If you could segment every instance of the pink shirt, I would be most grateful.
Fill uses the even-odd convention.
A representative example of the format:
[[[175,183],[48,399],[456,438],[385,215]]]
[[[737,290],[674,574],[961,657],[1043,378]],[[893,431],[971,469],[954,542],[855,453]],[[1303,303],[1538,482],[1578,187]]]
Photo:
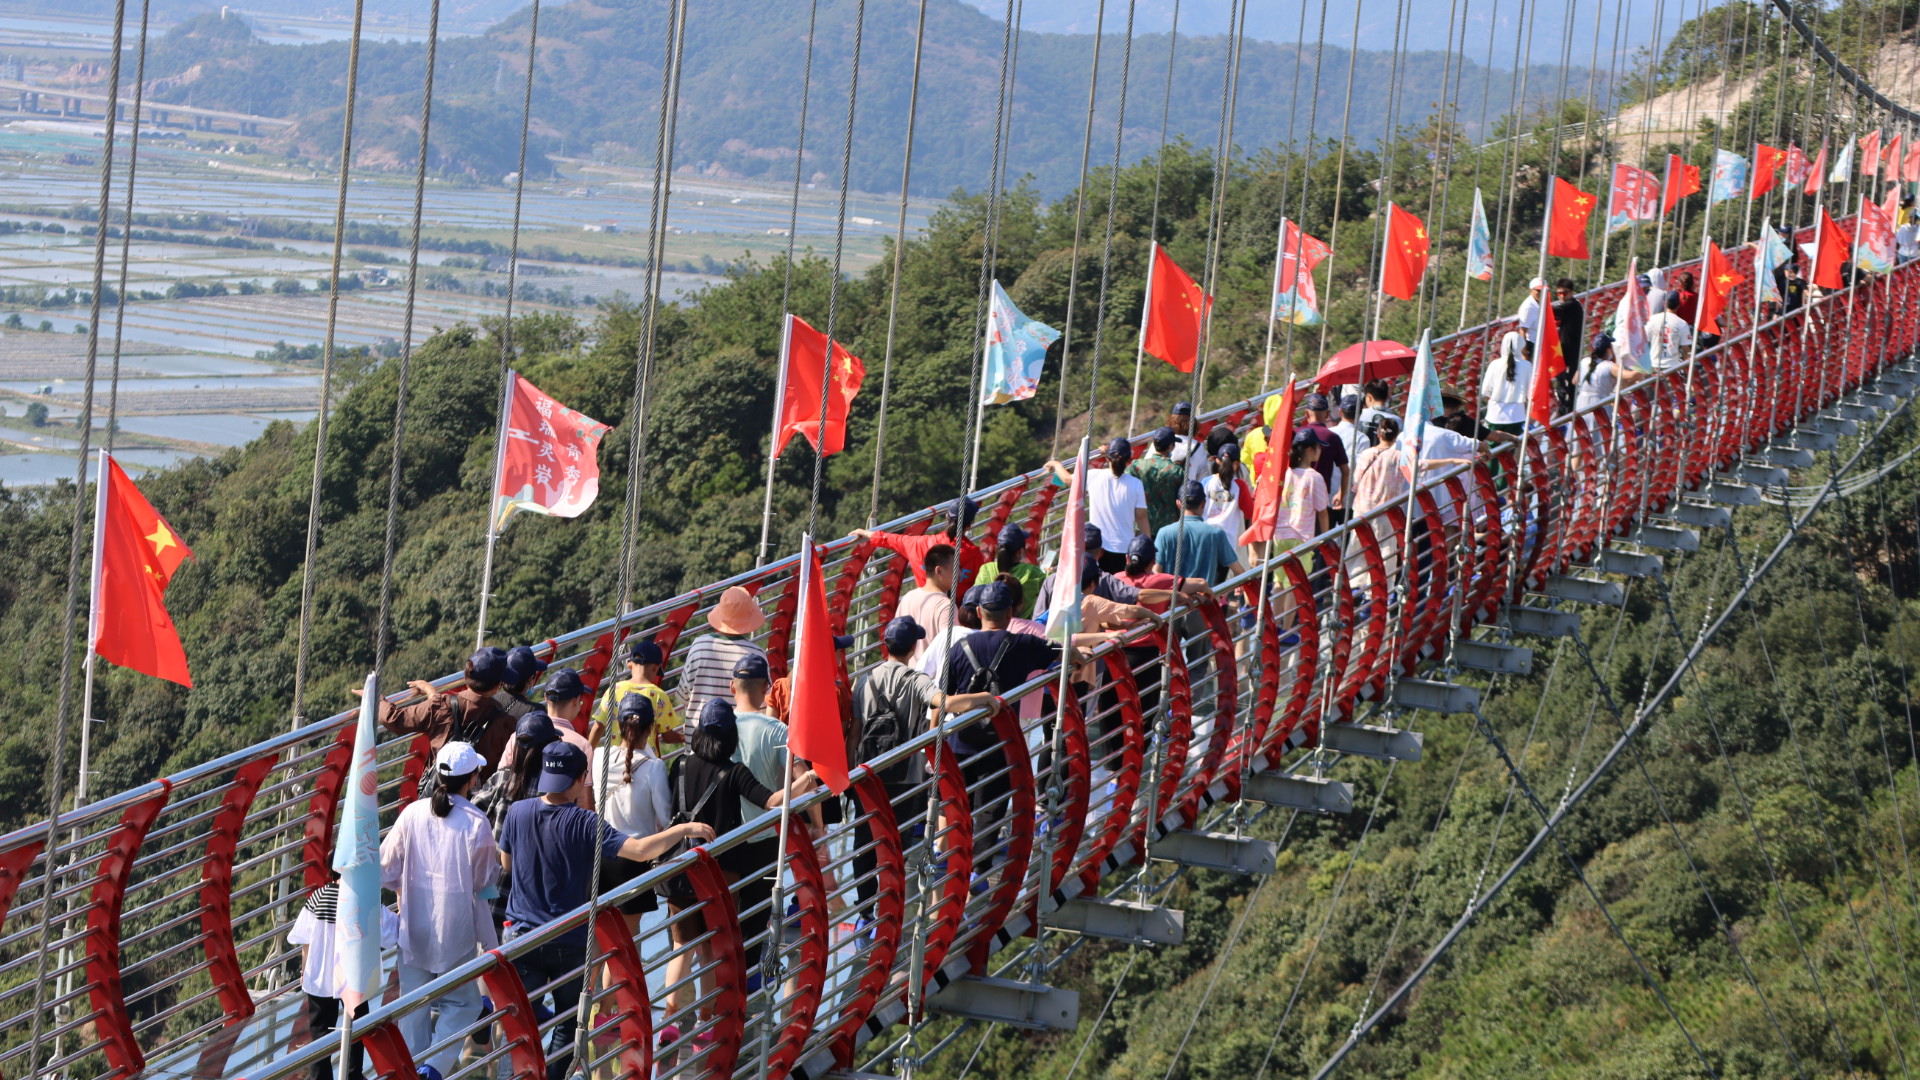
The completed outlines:
[[[1280,540],[1306,540],[1318,534],[1317,513],[1330,508],[1330,501],[1325,481],[1315,469],[1302,467],[1289,469],[1274,537]]]
[[[908,663],[917,664],[925,654],[928,643],[954,624],[955,605],[946,593],[930,587],[912,589],[900,597],[895,616],[912,616],[926,632],[927,637],[917,642]]]

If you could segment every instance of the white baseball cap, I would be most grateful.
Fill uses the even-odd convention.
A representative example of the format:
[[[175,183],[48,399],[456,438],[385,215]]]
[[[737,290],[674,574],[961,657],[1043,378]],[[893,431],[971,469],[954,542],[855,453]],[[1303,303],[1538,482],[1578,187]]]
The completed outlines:
[[[1529,289],[1543,289],[1547,286],[1544,279],[1540,277],[1534,277],[1529,283]]]
[[[476,772],[484,766],[484,759],[469,742],[451,741],[442,746],[436,757],[435,766],[439,775],[451,777],[468,775]]]

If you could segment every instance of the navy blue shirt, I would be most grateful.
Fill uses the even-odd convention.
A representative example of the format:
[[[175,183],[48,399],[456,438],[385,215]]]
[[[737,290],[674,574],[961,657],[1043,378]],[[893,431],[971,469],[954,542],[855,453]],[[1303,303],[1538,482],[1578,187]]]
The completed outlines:
[[[587,904],[596,842],[600,843],[602,888],[618,883],[613,864],[628,836],[604,822],[596,813],[574,804],[553,805],[536,796],[516,801],[507,812],[496,843],[512,859],[512,870],[506,906],[507,918],[516,925],[539,926]],[[587,930],[584,920],[581,926],[557,940],[563,944],[586,946]]]
[[[955,693],[965,693],[975,671],[974,656],[982,667],[991,667],[997,673],[1000,690],[1005,694],[1053,665],[1059,658],[1059,648],[1049,640],[1035,635],[1005,630],[983,630],[963,637],[951,647],[946,671]],[[955,736],[970,751],[984,750],[995,744],[994,730],[988,723],[975,723]],[[1006,651],[1001,655],[1003,643]]]

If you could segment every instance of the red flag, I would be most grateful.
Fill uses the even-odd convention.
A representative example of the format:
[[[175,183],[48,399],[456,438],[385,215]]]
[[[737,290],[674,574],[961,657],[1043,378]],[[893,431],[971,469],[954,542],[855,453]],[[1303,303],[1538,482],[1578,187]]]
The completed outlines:
[[[1823,185],[1827,169],[1827,147],[1824,140],[1811,166],[1805,184],[1804,193],[1808,195],[1815,195],[1820,191]]]
[[[795,756],[805,759],[822,782],[836,793],[844,793],[849,785],[849,764],[837,681],[838,667],[818,553],[809,536],[804,541],[804,557],[801,562],[795,662],[793,666],[789,712],[789,743]]]
[[[1756,144],[1756,154],[1749,196],[1752,200],[1773,190],[1777,169],[1787,157],[1787,152],[1762,144]]]
[[[1812,278],[1812,284],[1823,289],[1838,289],[1844,287],[1841,269],[1847,259],[1851,238],[1831,217],[1822,206],[1816,231],[1817,236]]]
[[[1552,383],[1552,378],[1568,369],[1551,303],[1541,304],[1538,342],[1530,390],[1529,419],[1544,426],[1552,421],[1556,404]]]
[[[495,514],[496,527],[515,512],[523,510],[553,516],[576,518],[596,499],[598,488],[598,448],[609,426],[560,404],[515,372],[509,371],[506,415],[496,487]]]
[[[1860,169],[1863,174],[1871,175],[1878,172],[1881,152],[1881,132],[1877,129],[1858,140],[1861,150]]]
[[[1288,377],[1280,405],[1273,418],[1273,426],[1264,460],[1257,471],[1254,511],[1246,527],[1236,542],[1243,546],[1270,540],[1275,530],[1288,470],[1296,404],[1296,382]]]
[[[1920,182],[1920,140],[1910,144],[1903,163],[1900,179],[1905,182]]]
[[[1887,181],[1897,181],[1902,163],[1901,145],[1902,139],[1900,135],[1896,133],[1886,144],[1882,151],[1881,158]]]
[[[844,449],[847,420],[852,400],[857,396],[866,372],[862,361],[797,316],[789,315],[783,360],[779,434],[773,451],[777,457],[795,433],[805,436],[820,454],[831,455]],[[828,394],[824,447],[820,438],[822,379],[828,369],[829,345],[831,354],[830,390]]]
[[[1802,186],[1808,179],[1814,164],[1797,144],[1790,144],[1786,152],[1782,169],[1782,177],[1786,184],[1793,187]]]
[[[177,566],[192,554],[164,518],[154,510],[113,458],[104,456],[96,524],[96,580],[92,635],[94,653],[113,663],[190,687],[192,683],[180,636],[165,606],[164,592]]]
[[[1588,219],[1597,200],[1556,175],[1551,200],[1551,213],[1547,251],[1549,255],[1584,260],[1590,257],[1586,236]]]
[[[1610,230],[1626,226],[1634,222],[1655,220],[1658,216],[1659,182],[1650,171],[1622,162],[1615,165],[1608,203],[1606,227]]]
[[[1416,293],[1428,261],[1429,238],[1421,219],[1389,202],[1381,281],[1381,291],[1400,299],[1412,299]]]
[[[1677,155],[1669,154],[1662,206],[1662,214],[1672,211],[1679,199],[1701,191],[1701,173],[1699,167],[1687,164]]]
[[[1899,203],[1901,192],[1898,186],[1894,185],[1889,187],[1880,208],[1890,229],[1895,221],[1899,221]],[[1863,226],[1866,220],[1862,218]]]
[[[1197,361],[1204,324],[1213,299],[1156,243],[1153,248],[1141,339],[1143,351],[1170,364],[1183,373],[1191,373]]]
[[[1709,239],[1703,265],[1697,324],[1696,329],[1701,333],[1722,334],[1717,318],[1726,308],[1734,288],[1748,279],[1736,271],[1731,260]]]

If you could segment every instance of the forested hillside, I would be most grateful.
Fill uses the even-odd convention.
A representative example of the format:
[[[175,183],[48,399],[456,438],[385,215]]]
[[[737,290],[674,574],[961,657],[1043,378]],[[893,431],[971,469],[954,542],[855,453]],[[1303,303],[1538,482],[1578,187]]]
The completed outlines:
[[[1911,861],[1920,821],[1909,678],[1920,653],[1916,616],[1920,465],[1910,462],[1814,521],[1630,754],[1549,845],[1413,998],[1411,1010],[1369,1038],[1346,1076],[1654,1080],[1707,1075],[1573,872],[1579,866],[1726,1080],[1893,1077],[1920,1021],[1920,890]],[[1595,191],[1609,159],[1604,141],[1551,140],[1541,115],[1518,140],[1472,153],[1454,126],[1432,123],[1374,151],[1304,156],[1276,148],[1234,157],[1224,182],[1218,267],[1209,274],[1213,157],[1184,144],[1153,163],[1122,171],[1104,308],[1098,298],[1108,175],[1090,180],[1089,235],[1074,254],[1075,198],[1045,199],[1032,188],[958,197],[904,253],[886,446],[875,445],[892,261],[842,285],[835,326],[869,369],[844,452],[828,462],[822,517],[829,535],[957,492],[989,206],[999,212],[996,274],[1028,314],[1060,326],[1079,270],[1063,413],[1057,355],[1035,400],[991,410],[979,475],[994,478],[1045,459],[1057,434],[1108,436],[1125,423],[1151,220],[1158,240],[1220,296],[1201,407],[1261,388],[1274,230],[1284,212],[1335,247],[1322,293],[1333,347],[1364,336],[1380,199],[1389,196],[1427,218],[1436,241],[1430,297],[1386,306],[1382,334],[1405,340],[1512,309],[1533,266],[1542,176],[1553,171]],[[1054,978],[1081,991],[1082,1032],[1052,1037],[997,1031],[980,1048],[969,1075],[1010,1080],[1239,1078],[1305,1075],[1394,983],[1537,828],[1535,810],[1467,717],[1426,722],[1426,760],[1414,766],[1341,765],[1361,811],[1340,821],[1260,819],[1256,833],[1285,838],[1279,872],[1262,884],[1196,872],[1175,884],[1166,902],[1187,911],[1187,944],[1138,955],[1110,945],[1081,949]],[[604,440],[602,500],[580,520],[516,519],[501,544],[492,624],[500,640],[525,641],[611,614],[628,469],[642,467],[637,598],[648,602],[752,564],[786,266],[739,267],[726,283],[664,310],[645,462],[629,461],[629,402],[642,325],[635,309],[611,308],[585,323],[543,314],[516,325],[517,367],[550,393],[617,427]],[[251,741],[287,725],[314,432],[280,424],[247,448],[148,476],[142,486],[196,551],[168,594],[195,669],[193,691],[109,669],[98,688],[95,791],[116,790]],[[1537,642],[1535,675],[1494,686],[1485,716],[1548,809],[1611,742],[1782,527],[1778,507],[1740,513],[1737,556],[1719,534],[1632,589],[1624,612],[1587,608],[1580,643]],[[451,671],[472,636],[500,352],[497,326],[449,329],[416,352],[407,422],[391,680]],[[340,710],[371,661],[397,372],[390,362],[360,375],[338,405],[326,458],[312,658],[314,715]],[[0,752],[0,806],[15,825],[44,807],[74,490],[0,492],[0,696],[13,711]],[[1506,259],[1501,289],[1460,293],[1466,216],[1476,184],[1485,188]],[[791,549],[805,519],[813,459],[798,442],[778,467],[776,536]],[[791,309],[824,325],[832,268],[816,256],[793,268]],[[1188,378],[1150,360],[1141,391],[1145,418],[1188,394]],[[1621,236],[1607,265],[1557,263],[1548,276],[1617,277],[1650,240]],[[1280,333],[1272,377],[1313,364],[1319,332]],[[1667,253],[1698,250],[1702,197],[1689,198]],[[1862,467],[1890,461],[1920,438],[1912,421],[1898,422]],[[929,1071],[957,1077],[979,1037],[970,1032]],[[1670,148],[1705,162],[1710,142]]]

